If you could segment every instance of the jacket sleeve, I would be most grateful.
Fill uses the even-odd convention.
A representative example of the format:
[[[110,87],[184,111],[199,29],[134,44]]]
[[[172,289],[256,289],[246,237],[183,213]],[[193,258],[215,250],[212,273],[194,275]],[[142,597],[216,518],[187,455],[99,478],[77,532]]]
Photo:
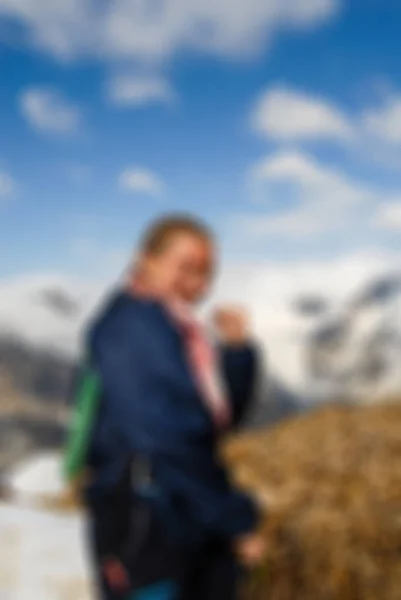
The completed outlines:
[[[234,416],[234,426],[240,425],[253,407],[253,403],[256,395],[255,392],[259,369],[259,359],[257,347],[252,344],[245,344],[242,346],[220,346],[219,353],[221,372],[227,388]]]
[[[217,535],[230,538],[253,530],[257,520],[257,510],[250,499],[233,488],[224,468],[217,459],[212,436],[205,432],[205,420],[201,413],[181,418],[177,412],[171,392],[159,380],[154,370],[154,357],[150,356],[146,344],[141,344],[141,332],[121,324],[100,332],[93,337],[92,356],[101,378],[107,404],[107,416],[132,453],[146,454],[154,460],[159,475],[158,481],[173,493],[183,499],[187,513],[205,530]]]

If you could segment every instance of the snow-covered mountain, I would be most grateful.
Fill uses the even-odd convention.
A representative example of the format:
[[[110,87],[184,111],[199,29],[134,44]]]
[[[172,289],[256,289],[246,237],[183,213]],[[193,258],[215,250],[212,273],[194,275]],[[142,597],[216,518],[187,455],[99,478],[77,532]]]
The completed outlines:
[[[72,356],[77,354],[79,346],[82,327],[103,296],[105,284],[91,283],[50,274],[45,276],[20,277],[0,283],[0,336],[4,339],[16,338],[44,350]]]
[[[397,272],[378,277],[367,283],[357,293],[346,298],[343,302],[333,305],[313,316],[305,347],[306,362],[305,367],[309,377],[309,384],[314,393],[327,397],[362,402],[372,402],[401,395],[401,274]]]
[[[401,391],[401,371],[398,367],[401,357],[401,269],[383,261],[371,266],[367,260],[335,264],[330,270],[323,265],[279,269],[268,265],[225,272],[214,296],[214,302],[239,301],[249,307],[266,359],[271,398],[273,394],[287,406],[300,402],[307,403],[329,398],[341,398],[368,401]],[[28,395],[40,398],[64,398],[78,354],[84,324],[105,298],[107,287],[103,284],[84,283],[66,278],[47,277],[23,279],[0,284],[0,366],[18,389]]]

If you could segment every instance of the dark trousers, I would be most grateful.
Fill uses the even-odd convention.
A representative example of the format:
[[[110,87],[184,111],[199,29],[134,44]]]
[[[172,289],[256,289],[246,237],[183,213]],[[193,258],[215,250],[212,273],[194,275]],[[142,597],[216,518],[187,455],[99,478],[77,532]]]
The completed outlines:
[[[238,600],[238,591],[240,580],[240,575],[238,567],[232,557],[227,553],[212,551],[210,556],[198,557],[197,564],[193,565],[191,576],[186,576],[184,581],[178,581],[178,597],[173,600]],[[111,591],[100,574],[100,565],[97,565],[98,569],[96,600],[125,600],[125,597]]]
[[[139,590],[162,581],[172,581],[177,585],[178,595],[175,600],[237,600],[242,574],[228,543],[215,540],[206,541],[196,548],[186,548],[169,536],[160,511],[154,510],[147,501],[132,503],[127,511],[127,502],[118,506],[119,511],[115,510],[116,505],[105,499],[89,507],[89,549],[98,590],[96,600],[126,600],[126,596],[114,593],[108,586],[102,575],[101,557],[107,550],[107,543],[112,539],[114,550],[109,552],[120,558],[131,578],[133,590]],[[112,536],[110,532],[118,532],[119,552],[115,551],[117,538]]]
[[[239,596],[239,589],[243,575],[230,549],[225,544],[217,543],[211,543],[210,546],[205,548],[199,555],[194,558],[186,579],[183,583],[180,600],[238,600]]]

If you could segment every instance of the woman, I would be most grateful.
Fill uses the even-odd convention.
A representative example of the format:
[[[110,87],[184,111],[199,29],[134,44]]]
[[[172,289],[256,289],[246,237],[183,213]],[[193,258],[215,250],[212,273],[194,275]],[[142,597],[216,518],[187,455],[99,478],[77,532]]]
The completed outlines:
[[[205,296],[214,272],[215,252],[212,236],[205,226],[187,217],[172,217],[160,220],[150,228],[143,239],[138,260],[125,289],[116,294],[92,328],[89,337],[90,354],[101,381],[103,396],[90,451],[89,463],[91,478],[86,495],[92,522],[92,545],[101,577],[104,599],[126,598],[129,589],[137,589],[140,598],[141,588],[159,590],[154,597],[172,600],[234,600],[238,584],[238,562],[250,566],[262,558],[263,544],[255,532],[258,517],[253,501],[233,488],[217,454],[218,439],[242,419],[252,395],[256,368],[256,351],[248,341],[242,316],[230,310],[220,311],[215,320],[222,338],[220,350],[215,356],[191,310]],[[138,493],[138,485],[145,482],[155,493],[146,497]],[[132,495],[133,479],[137,493]]]

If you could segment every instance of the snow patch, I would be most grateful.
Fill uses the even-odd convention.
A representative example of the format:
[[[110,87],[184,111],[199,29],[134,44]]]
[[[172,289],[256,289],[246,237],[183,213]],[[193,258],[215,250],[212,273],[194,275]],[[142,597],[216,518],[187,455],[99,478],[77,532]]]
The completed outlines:
[[[94,596],[90,593],[89,568],[83,539],[85,526],[82,517],[78,515],[61,516],[37,510],[32,510],[0,503],[0,586],[0,600],[89,600]]]
[[[65,488],[65,484],[62,477],[61,468],[61,461],[59,453],[44,453],[35,456],[25,461],[15,469],[8,477],[8,487],[16,501],[22,504],[27,504],[34,503],[38,500],[50,498],[57,498],[61,496]]]

